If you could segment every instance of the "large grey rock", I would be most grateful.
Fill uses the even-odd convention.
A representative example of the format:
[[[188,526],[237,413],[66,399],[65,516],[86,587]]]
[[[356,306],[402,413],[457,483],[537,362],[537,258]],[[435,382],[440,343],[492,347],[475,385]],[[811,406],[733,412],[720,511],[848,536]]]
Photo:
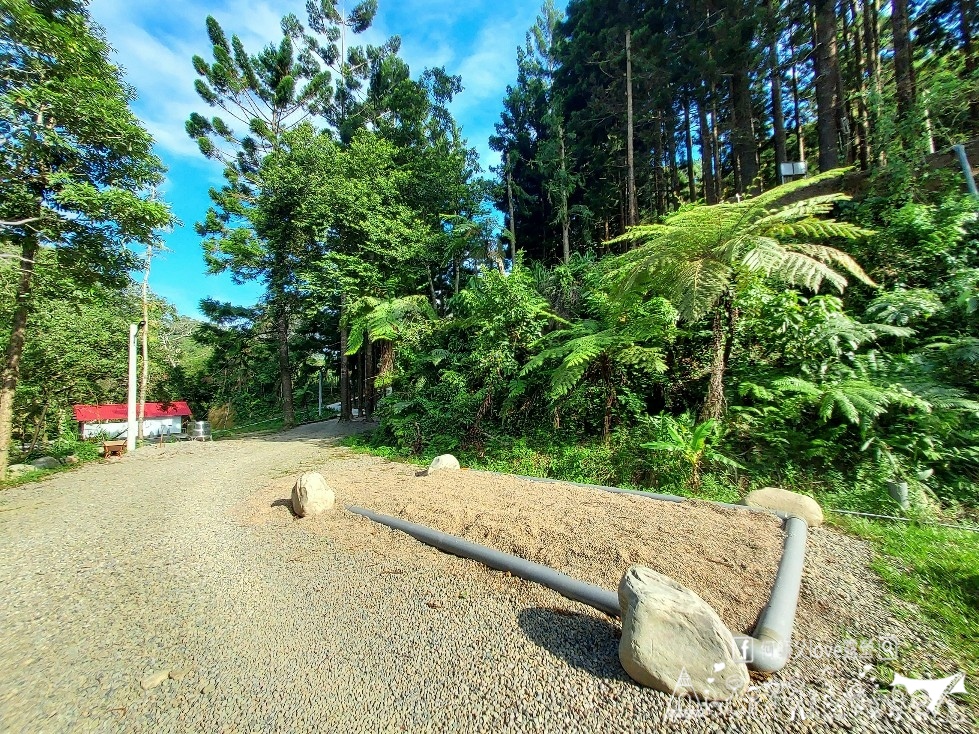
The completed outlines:
[[[326,483],[321,474],[314,472],[309,472],[301,475],[292,489],[291,500],[293,511],[297,516],[302,517],[319,514],[333,509],[335,502],[335,493]]]
[[[622,634],[619,646],[619,657],[624,670],[638,683],[670,694],[695,697],[701,700],[727,700],[743,692],[749,684],[748,671],[738,652],[732,635],[712,608],[696,594],[673,580],[646,567],[633,565],[624,573],[618,588],[622,622]]]
[[[767,487],[762,489],[750,492],[745,498],[743,502],[746,506],[758,509],[783,512],[804,519],[811,528],[821,525],[824,519],[823,513],[818,503],[813,499],[805,495],[774,487]]]
[[[440,471],[455,471],[460,469],[460,464],[456,457],[450,454],[446,454],[435,457],[432,461],[426,473],[431,474]]]
[[[30,465],[38,469],[51,469],[61,467],[62,463],[58,459],[48,456],[44,456],[29,462]]]

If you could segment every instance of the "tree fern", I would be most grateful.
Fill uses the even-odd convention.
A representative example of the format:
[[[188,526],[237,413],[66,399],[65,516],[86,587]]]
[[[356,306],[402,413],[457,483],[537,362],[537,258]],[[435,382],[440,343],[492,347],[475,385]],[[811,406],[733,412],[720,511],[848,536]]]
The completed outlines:
[[[349,319],[350,332],[348,340],[348,354],[354,354],[360,350],[366,338],[376,341],[385,341],[394,342],[397,338],[411,323],[436,318],[427,296],[413,295],[394,299],[384,300],[373,297],[364,297],[352,304],[349,310]]]
[[[612,269],[612,279],[623,292],[639,288],[667,297],[674,303],[683,319],[695,320],[712,310],[738,271],[754,272],[815,291],[826,281],[841,292],[848,282],[840,269],[869,284],[873,283],[851,256],[821,242],[834,239],[853,239],[869,235],[869,231],[851,224],[815,218],[827,213],[836,202],[847,198],[842,195],[830,195],[807,200],[773,210],[768,198],[759,197],[742,203],[684,207],[658,224],[636,226],[609,242],[637,245],[635,249],[618,257]]]
[[[885,324],[901,326],[907,326],[910,322],[929,318],[942,309],[942,303],[940,299],[933,291],[926,289],[916,289],[910,290],[897,289],[877,296],[869,305],[866,310],[866,315]]]

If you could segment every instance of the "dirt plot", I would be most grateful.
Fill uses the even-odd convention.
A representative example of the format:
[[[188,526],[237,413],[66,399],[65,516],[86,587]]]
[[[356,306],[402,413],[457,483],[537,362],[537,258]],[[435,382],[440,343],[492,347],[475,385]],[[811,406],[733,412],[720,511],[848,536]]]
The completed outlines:
[[[632,564],[644,564],[686,585],[711,604],[732,631],[750,633],[771,592],[784,540],[781,521],[773,516],[721,508],[706,502],[669,503],[559,483],[541,483],[513,477],[466,471],[437,473],[431,476],[416,476],[417,468],[376,458],[350,455],[317,467],[337,494],[338,505],[356,505],[419,523],[558,569],[576,578],[615,590],[624,570]],[[300,522],[310,532],[328,535],[353,550],[367,546],[406,557],[418,552],[416,541],[345,511],[299,520],[293,517],[288,501],[295,476],[272,482],[249,499],[240,510],[240,518],[251,524]]]

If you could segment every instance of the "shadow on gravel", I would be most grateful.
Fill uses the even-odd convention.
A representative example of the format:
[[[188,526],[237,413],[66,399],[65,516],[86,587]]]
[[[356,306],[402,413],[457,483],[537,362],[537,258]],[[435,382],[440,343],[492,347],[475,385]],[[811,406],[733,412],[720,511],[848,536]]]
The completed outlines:
[[[617,652],[619,639],[619,629],[610,623],[592,616],[555,608],[534,607],[519,611],[518,622],[521,628],[534,643],[565,661],[570,665],[598,678],[614,680],[630,681],[619,664]]]
[[[289,513],[294,517],[298,517],[293,509],[291,498],[284,498],[275,500],[271,503],[270,507],[274,508],[279,507],[284,507],[288,508]]]

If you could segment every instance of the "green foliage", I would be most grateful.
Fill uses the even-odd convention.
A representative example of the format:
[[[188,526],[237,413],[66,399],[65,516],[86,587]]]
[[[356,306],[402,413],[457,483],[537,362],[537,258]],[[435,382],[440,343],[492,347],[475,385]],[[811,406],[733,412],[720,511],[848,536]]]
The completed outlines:
[[[699,490],[701,483],[701,470],[704,465],[713,463],[721,466],[738,469],[743,468],[739,463],[715,449],[711,444],[711,439],[715,439],[719,428],[717,420],[709,420],[691,427],[688,422],[673,420],[667,416],[663,419],[662,424],[666,432],[667,439],[648,442],[641,444],[642,448],[679,455],[690,468],[690,484],[694,491]]]
[[[842,268],[864,282],[873,284],[854,259],[841,251],[819,242],[834,239],[856,239],[868,235],[869,231],[848,223],[823,218],[842,197],[838,195],[821,196],[779,207],[773,206],[793,189],[791,185],[740,203],[711,206],[690,205],[669,216],[661,223],[633,227],[611,243],[628,242],[638,246],[617,258],[613,268],[613,278],[627,297],[650,292],[666,297],[675,305],[682,320],[697,320],[712,311],[738,277],[757,274],[816,292],[825,280],[842,293],[848,281],[835,268]]]

